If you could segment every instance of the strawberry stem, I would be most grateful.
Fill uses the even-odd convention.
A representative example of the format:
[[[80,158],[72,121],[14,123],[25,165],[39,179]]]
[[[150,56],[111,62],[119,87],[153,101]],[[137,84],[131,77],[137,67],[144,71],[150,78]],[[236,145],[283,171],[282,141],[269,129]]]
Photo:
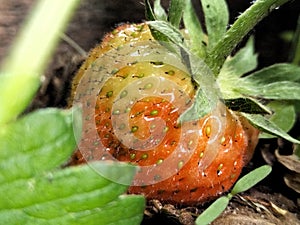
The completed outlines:
[[[225,60],[231,53],[234,49],[248,33],[252,29],[265,17],[272,11],[277,8],[291,0],[258,0],[242,14],[238,18],[220,41],[216,45],[207,55],[206,62],[212,70],[215,75],[217,76]]]

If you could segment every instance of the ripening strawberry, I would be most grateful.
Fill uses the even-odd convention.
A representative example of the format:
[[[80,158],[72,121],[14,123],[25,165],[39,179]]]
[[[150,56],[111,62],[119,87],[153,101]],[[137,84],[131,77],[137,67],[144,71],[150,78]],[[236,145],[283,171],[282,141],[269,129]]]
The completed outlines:
[[[89,118],[85,123],[93,123],[101,143],[93,142],[88,129],[84,127],[83,138],[73,163],[78,163],[88,160],[102,160],[111,159],[108,154],[118,160],[141,166],[130,189],[128,193],[143,194],[150,199],[157,199],[167,202],[185,204],[198,204],[213,198],[229,190],[238,178],[244,166],[250,159],[258,140],[258,130],[253,127],[238,113],[232,111],[220,102],[216,110],[197,120],[182,123],[178,122],[180,115],[191,106],[196,88],[190,75],[185,71],[163,61],[146,60],[137,62],[133,61],[112,72],[99,91],[95,102],[94,115],[90,115],[94,120]],[[74,100],[78,94],[78,86],[88,69],[112,49],[118,50],[127,45],[133,46],[139,42],[154,40],[149,29],[146,24],[130,25],[126,24],[119,27],[114,31],[106,36],[101,44],[94,48],[74,79],[72,91]],[[93,82],[92,78],[85,82]]]

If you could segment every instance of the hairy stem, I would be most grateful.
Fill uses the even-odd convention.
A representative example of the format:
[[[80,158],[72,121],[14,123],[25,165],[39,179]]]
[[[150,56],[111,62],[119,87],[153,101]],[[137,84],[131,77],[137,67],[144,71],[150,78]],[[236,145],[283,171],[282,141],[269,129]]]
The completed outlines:
[[[242,14],[238,18],[231,27],[226,33],[225,35],[208,54],[206,62],[212,70],[216,76],[219,72],[227,56],[229,56],[234,49],[248,33],[251,30],[264,18],[272,11],[276,9],[290,0],[258,0]]]

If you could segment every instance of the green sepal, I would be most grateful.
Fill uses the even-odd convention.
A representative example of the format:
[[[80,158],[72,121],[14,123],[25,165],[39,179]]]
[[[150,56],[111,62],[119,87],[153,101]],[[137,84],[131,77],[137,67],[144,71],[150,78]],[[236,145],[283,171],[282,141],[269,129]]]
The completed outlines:
[[[227,99],[244,98],[245,96],[238,87],[239,87],[241,81],[240,77],[249,72],[255,69],[257,65],[257,56],[254,52],[254,43],[253,38],[250,38],[244,47],[239,50],[235,55],[227,57],[218,76],[217,80],[219,84],[224,98]]]
[[[281,81],[279,82],[275,81],[272,83],[267,84],[257,83],[247,83],[241,82],[239,87],[238,88],[238,89],[243,95],[248,96],[253,96],[259,98],[275,100],[300,100],[300,83],[293,82],[289,81]]]
[[[275,124],[284,131],[287,132],[292,128],[296,121],[296,113],[295,109],[294,102],[290,101],[273,101],[269,103],[268,102],[267,107],[273,112],[271,116],[267,116],[268,120],[272,121]],[[261,133],[259,138],[273,138],[276,136],[265,133]]]
[[[242,114],[245,118],[249,120],[250,123],[254,126],[258,128],[264,132],[280,137],[297,144],[300,144],[300,141],[292,137],[274,123],[263,116],[259,114],[254,114],[242,113]]]
[[[149,25],[151,32],[155,39],[161,43],[161,45],[165,46],[166,48],[175,53],[180,57],[181,57],[183,61],[186,60],[185,64],[190,64],[189,63],[189,59],[184,57],[187,55],[189,51],[186,46],[184,42],[184,39],[180,31],[169,23],[165,21],[148,21],[147,24]],[[188,65],[186,66],[189,67]]]
[[[290,64],[283,64],[276,64],[253,73],[239,80],[236,90],[245,95],[253,96],[266,99],[281,100],[300,100],[300,67]]]
[[[181,33],[177,28],[173,26],[169,23],[165,21],[150,21],[146,23],[156,31],[157,31],[163,34],[171,41],[175,44],[181,47],[183,46],[183,41],[184,39]],[[160,39],[159,41],[161,41]]]
[[[187,0],[183,15],[183,20],[185,28],[188,32],[188,41],[189,49],[190,47],[192,53],[203,59],[205,58],[206,54],[206,48],[207,42],[206,37],[202,29],[201,24],[196,13],[192,4],[191,0]]]
[[[171,0],[170,3],[168,17],[168,21],[169,19],[170,24],[177,28],[179,28],[180,23],[182,18],[183,11],[185,7],[185,4],[186,0]]]
[[[202,89],[198,89],[195,95],[196,100],[189,109],[188,109],[182,114],[181,115],[179,119],[179,123],[182,123],[188,121],[195,121],[202,117],[203,117],[209,113],[213,110],[212,105],[205,93]]]
[[[255,54],[254,49],[254,39],[255,38],[251,37],[243,48],[242,48],[233,56],[229,56],[224,63],[218,77],[218,79],[225,79],[229,77],[233,77],[238,78],[247,73],[253,70],[257,67],[257,54]]]
[[[262,69],[251,74],[242,79],[246,82],[258,84],[267,84],[272,83],[275,81],[280,82],[284,81],[299,82],[300,80],[300,75],[299,77],[300,71],[300,67],[292,64],[282,63],[278,63]]]
[[[187,121],[196,120],[202,117],[216,109],[220,101],[221,95],[219,88],[215,80],[214,76],[208,66],[198,57],[193,55],[194,54],[189,54],[190,66],[192,67],[190,68],[193,80],[197,84],[198,88],[196,92],[194,101],[191,107],[182,114],[179,119],[180,122]]]
[[[154,3],[153,8],[153,12],[155,16],[156,19],[159,20],[166,21],[168,20],[168,16],[164,9],[161,5],[161,1],[159,0],[155,0]]]
[[[149,1],[150,0],[145,0],[145,16],[148,21],[155,21],[157,20],[156,15],[155,15],[151,5]],[[150,28],[149,26],[152,36],[158,41],[160,41],[165,43],[169,42],[169,41],[168,37],[161,32],[157,30],[150,26]]]
[[[220,40],[223,38],[226,32],[229,21],[229,11],[225,0],[201,0],[202,7],[204,14],[206,28],[208,36],[208,50],[209,50],[213,49],[218,42]]]
[[[156,17],[153,10],[149,0],[146,0],[144,1],[145,5],[145,16],[146,20],[151,21],[157,20],[156,19]]]
[[[257,100],[249,98],[238,98],[234,99],[225,99],[224,102],[226,106],[230,109],[234,111],[243,112],[254,114],[271,114],[272,112],[265,106],[257,101]]]

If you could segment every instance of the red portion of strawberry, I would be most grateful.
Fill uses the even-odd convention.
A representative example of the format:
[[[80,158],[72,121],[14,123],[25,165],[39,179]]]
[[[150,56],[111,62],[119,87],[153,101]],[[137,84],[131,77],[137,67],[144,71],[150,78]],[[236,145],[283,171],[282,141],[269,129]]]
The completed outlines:
[[[220,103],[217,109],[199,120],[178,124],[179,116],[191,105],[195,90],[194,86],[190,77],[187,73],[171,65],[157,61],[144,61],[142,62],[133,62],[115,71],[102,87],[97,98],[95,110],[95,121],[89,119],[88,123],[95,122],[103,149],[97,152],[92,150],[94,143],[90,143],[88,132],[84,135],[80,150],[86,159],[101,160],[108,158],[104,155],[109,153],[118,160],[128,162],[140,166],[140,170],[137,174],[128,192],[132,193],[140,193],[150,198],[154,198],[168,202],[188,204],[198,204],[215,197],[230,189],[240,174],[243,167],[251,157],[258,138],[258,131],[237,114],[228,109]],[[75,96],[77,85],[90,65],[109,50],[127,44],[133,45],[138,42],[152,39],[148,26],[143,25],[126,25],[118,28],[114,33],[107,35],[102,44],[94,49],[74,80],[73,92]],[[84,161],[81,157],[79,152],[77,152],[80,161]]]
[[[254,150],[252,146],[256,144],[253,140],[249,139],[248,132],[252,132],[253,138],[257,138],[258,133],[252,126],[247,125],[249,129],[246,133],[238,117],[231,112],[227,110],[226,121],[226,126],[224,134],[220,136],[218,135],[215,141],[208,145],[209,140],[212,140],[212,127],[216,121],[216,117],[208,116],[200,120],[195,124],[189,126],[201,127],[198,138],[185,140],[184,146],[197,145],[189,160],[185,162],[175,157],[173,163],[178,165],[178,171],[171,177],[156,184],[139,187],[140,186],[133,186],[128,190],[132,193],[143,193],[149,198],[157,198],[164,201],[171,202],[189,204],[195,204],[203,202],[216,196],[228,190],[237,179],[246,161],[249,160],[248,154]],[[142,166],[147,165],[153,165],[162,163],[172,152],[176,147],[178,137],[174,136],[170,133],[166,142],[152,151],[143,152],[131,151],[129,150],[119,158],[123,161],[130,161]],[[217,151],[217,155],[211,164],[207,166],[203,161],[204,156],[209,151]],[[159,181],[161,174],[154,174],[153,179]],[[134,159],[129,155],[135,155]],[[195,139],[198,141],[193,143]],[[142,177],[137,178],[142,180]]]

